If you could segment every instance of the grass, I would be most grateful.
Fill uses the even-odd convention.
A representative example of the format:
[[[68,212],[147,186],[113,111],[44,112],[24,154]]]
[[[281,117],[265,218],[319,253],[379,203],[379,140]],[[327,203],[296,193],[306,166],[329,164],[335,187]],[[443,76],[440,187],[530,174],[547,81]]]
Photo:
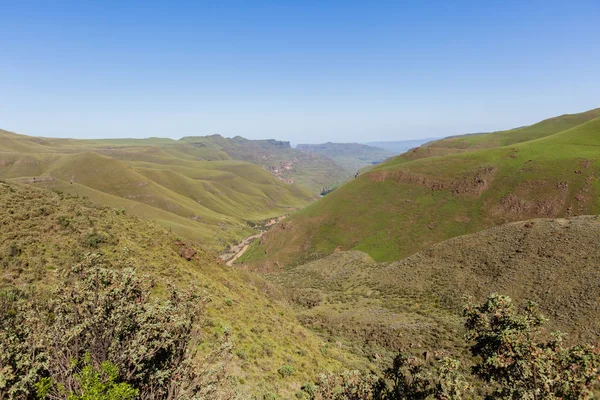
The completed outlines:
[[[106,206],[99,206],[81,197],[6,181],[0,181],[0,260],[0,287],[17,286],[24,288],[33,285],[45,290],[53,287],[67,269],[92,253],[100,256],[104,266],[112,268],[134,267],[140,274],[147,274],[158,281],[157,297],[162,295],[169,281],[180,287],[192,288],[203,297],[211,298],[203,328],[204,345],[207,350],[227,331],[232,332],[234,347],[232,360],[228,366],[228,373],[236,391],[243,398],[259,398],[268,393],[277,393],[287,399],[308,381],[314,380],[318,373],[359,365],[359,360],[342,349],[332,349],[325,356],[321,350],[327,344],[299,324],[293,311],[285,302],[278,289],[257,275],[217,265],[213,256],[203,251],[197,243],[182,239],[159,225]],[[185,247],[196,249],[196,256],[189,262],[178,254]],[[295,372],[282,379],[278,370],[284,365],[289,365]]]
[[[478,231],[509,222],[542,217],[559,217],[600,213],[600,188],[597,180],[600,175],[600,117],[561,132],[509,146],[483,149],[410,160],[401,156],[383,163],[288,218],[283,225],[266,234],[261,242],[243,259],[245,263],[269,268],[294,264],[317,255],[329,254],[337,250],[362,250],[378,261],[392,261],[408,256],[446,239]],[[568,123],[586,118],[568,117]]]
[[[537,301],[543,312],[551,321],[548,329],[565,331],[569,342],[594,342],[600,333],[600,317],[597,298],[593,294],[599,290],[600,272],[596,267],[600,261],[600,219],[594,215],[567,219],[537,219],[513,223],[444,241],[401,261],[378,263],[366,254],[358,251],[341,252],[304,264],[265,274],[265,278],[284,288],[284,293],[295,307],[299,320],[330,343],[338,344],[365,359],[372,359],[374,354],[389,358],[399,347],[417,353],[424,351],[443,351],[461,358],[468,358],[464,347],[462,321],[460,317],[464,296],[471,295],[481,302],[491,291],[509,295],[518,305],[530,300]]]
[[[305,206],[321,188],[341,179],[340,167],[327,158],[304,154],[274,141],[250,141],[240,138],[228,139],[217,136],[176,140],[159,138],[91,140],[35,138],[0,130],[0,178],[30,183],[42,187],[86,196],[97,202],[124,209],[135,215],[155,221],[185,237],[203,242],[204,246],[218,251],[252,233],[248,223],[275,217]],[[291,161],[293,168],[277,174],[268,170],[272,167]],[[299,184],[285,183],[286,178],[297,180]]]

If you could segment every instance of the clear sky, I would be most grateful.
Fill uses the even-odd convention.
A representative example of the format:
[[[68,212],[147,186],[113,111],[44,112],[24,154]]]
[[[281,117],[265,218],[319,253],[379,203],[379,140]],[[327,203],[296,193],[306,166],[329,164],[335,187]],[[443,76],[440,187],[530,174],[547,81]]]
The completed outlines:
[[[503,129],[529,124],[547,117],[600,107],[600,0],[572,0],[388,1],[368,0],[190,1],[59,1],[0,0],[0,128],[31,135],[82,138],[159,136],[177,138],[190,135],[218,134],[251,138],[275,138],[299,143],[397,140]]]

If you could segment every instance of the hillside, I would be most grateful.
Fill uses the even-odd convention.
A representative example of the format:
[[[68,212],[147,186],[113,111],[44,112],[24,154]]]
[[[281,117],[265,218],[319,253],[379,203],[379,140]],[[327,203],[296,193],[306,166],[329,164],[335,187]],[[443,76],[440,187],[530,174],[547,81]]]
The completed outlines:
[[[348,174],[353,175],[362,168],[378,164],[395,154],[386,150],[371,146],[355,143],[333,143],[330,142],[322,144],[298,144],[295,149],[303,152],[322,155],[332,159],[346,170]]]
[[[226,332],[231,331],[233,343],[233,356],[227,365],[228,380],[241,398],[271,394],[278,394],[288,398],[304,383],[315,378],[318,373],[353,365],[353,360],[335,347],[323,352],[328,345],[299,325],[291,309],[283,302],[277,289],[257,276],[220,266],[194,242],[183,240],[157,224],[140,219],[109,207],[98,206],[83,198],[0,180],[0,262],[1,266],[0,291],[10,286],[24,289],[33,285],[46,292],[63,278],[67,269],[85,259],[96,258],[101,265],[108,268],[134,267],[140,275],[148,274],[157,280],[158,286],[155,296],[162,296],[169,281],[181,288],[194,288],[196,293],[211,300],[207,308],[203,329],[206,350]],[[276,372],[282,365],[290,365],[297,371],[285,380]]]
[[[565,219],[536,219],[508,224],[441,242],[400,261],[377,263],[365,253],[357,251],[339,252],[319,260],[269,273],[265,277],[287,289],[285,293],[294,304],[298,317],[304,324],[330,340],[340,340],[353,345],[355,353],[367,357],[374,353],[384,354],[403,346],[430,349],[443,349],[458,355],[463,353],[462,324],[459,317],[465,295],[472,295],[479,301],[492,292],[507,294],[519,304],[532,300],[538,302],[544,315],[551,320],[549,328],[565,331],[570,342],[594,342],[600,334],[600,300],[596,294],[600,289],[600,220],[597,216],[582,216]]]
[[[307,204],[319,189],[328,182],[329,167],[341,170],[333,161],[315,156],[305,157],[287,146],[279,146],[268,141],[257,143],[243,139],[206,138],[174,140],[153,138],[147,139],[84,140],[37,138],[0,131],[0,178],[9,179],[86,196],[95,201],[116,208],[122,208],[135,215],[156,221],[185,237],[204,242],[204,246],[219,250],[253,232],[250,226],[279,215],[286,214]],[[291,171],[311,189],[285,182],[288,178],[274,170],[268,170],[268,163],[280,163],[285,159],[291,160]],[[243,143],[234,151],[227,147],[229,153],[207,145],[201,145],[201,141],[208,143],[221,141]],[[318,185],[310,180],[319,178]],[[248,154],[245,161],[241,154]],[[295,159],[294,154],[304,157]]]
[[[462,135],[449,137],[439,140],[430,142],[401,156],[403,159],[412,160],[423,157],[436,156],[451,154],[483,148],[489,148],[507,146],[541,138],[575,127],[593,119],[600,117],[600,108],[581,113],[573,114],[567,114],[547,119],[532,125],[508,130],[489,133],[482,133]]]
[[[381,164],[289,218],[263,237],[260,244],[254,245],[246,257],[245,262],[267,268],[298,263],[332,253],[336,250],[362,250],[378,261],[388,261],[400,259],[444,240],[510,222],[534,218],[596,214],[600,212],[599,184],[600,168],[600,117],[566,130],[537,139],[506,146],[410,160],[400,156]]]

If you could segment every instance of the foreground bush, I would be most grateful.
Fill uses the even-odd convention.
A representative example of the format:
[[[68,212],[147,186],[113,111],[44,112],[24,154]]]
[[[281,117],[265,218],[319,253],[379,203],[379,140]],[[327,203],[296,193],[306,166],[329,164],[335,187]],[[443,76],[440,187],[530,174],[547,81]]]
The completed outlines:
[[[471,351],[477,362],[473,369],[474,374],[494,387],[487,397],[497,399],[578,399],[591,398],[593,389],[600,381],[600,353],[598,348],[590,345],[579,345],[572,347],[564,347],[561,333],[554,333],[552,339],[547,341],[540,340],[542,326],[545,321],[534,303],[529,303],[522,312],[516,308],[509,297],[492,294],[481,304],[475,304],[469,301],[463,313],[466,318],[467,338],[471,344]]]
[[[438,357],[425,353],[424,357],[415,357],[401,353],[397,355],[390,366],[385,369],[382,377],[357,372],[323,375],[315,386],[305,391],[309,398],[317,400],[351,400],[355,399],[392,400],[423,400],[427,399],[456,400],[475,397],[471,382],[477,384],[486,399],[572,400],[577,399],[592,399],[600,383],[600,351],[596,346],[588,345],[564,346],[561,333],[553,333],[550,340],[542,340],[544,334],[541,329],[545,320],[539,313],[535,304],[530,303],[522,310],[516,308],[509,297],[492,294],[481,304],[474,303],[469,299],[464,310],[466,337],[473,357],[472,376],[467,377],[457,360],[442,356]]]
[[[116,271],[97,267],[95,258],[73,268],[50,301],[42,302],[17,292],[5,293],[0,299],[0,398],[31,398],[37,392],[43,398],[59,399],[94,398],[85,396],[91,382],[106,393],[122,393],[122,399],[181,399],[214,394],[224,377],[222,370],[212,368],[229,351],[226,344],[215,352],[209,360],[199,360],[195,350],[199,334],[194,331],[205,302],[192,293],[170,288],[168,298],[160,302],[149,299],[155,283],[149,278],[140,279],[132,270]]]

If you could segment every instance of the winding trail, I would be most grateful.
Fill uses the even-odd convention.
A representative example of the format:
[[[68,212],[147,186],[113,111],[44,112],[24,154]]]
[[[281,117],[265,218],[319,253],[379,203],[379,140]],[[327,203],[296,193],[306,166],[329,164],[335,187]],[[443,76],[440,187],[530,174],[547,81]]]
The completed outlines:
[[[240,245],[241,247],[226,263],[227,266],[232,266],[234,262],[242,256],[248,249],[251,243],[255,240],[261,237],[265,232],[261,232],[260,234],[253,235],[244,239]]]
[[[229,250],[221,254],[220,258],[225,261],[227,266],[233,266],[234,262],[242,256],[248,249],[250,245],[254,240],[258,239],[264,235],[268,231],[267,227],[268,228],[278,223],[287,217],[287,214],[279,217],[271,219],[269,222],[262,227],[263,230],[259,233],[250,236],[244,239],[239,245],[231,246]]]

